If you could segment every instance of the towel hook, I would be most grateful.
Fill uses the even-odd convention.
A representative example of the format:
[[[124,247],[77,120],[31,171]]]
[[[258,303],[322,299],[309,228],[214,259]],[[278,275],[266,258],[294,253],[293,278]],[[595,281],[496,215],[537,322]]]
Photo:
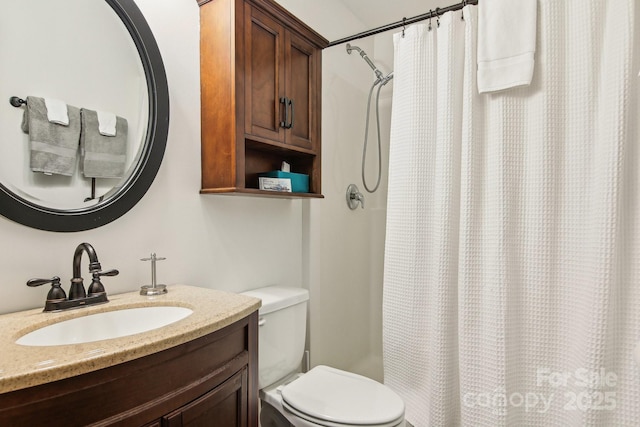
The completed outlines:
[[[12,96],[9,101],[11,105],[15,107],[19,107],[22,105],[26,105],[27,103],[27,101],[16,96]]]
[[[405,35],[406,19],[406,17],[403,17],[402,22],[402,36],[404,39]]]
[[[93,200],[98,200],[98,203],[102,202],[104,198],[104,195],[97,198],[96,197],[96,178],[94,177],[95,178],[91,178],[91,196],[84,199],[85,204],[86,202]]]
[[[440,26],[440,15],[439,11],[440,9],[439,7],[435,9],[437,24],[438,29]]]
[[[428,31],[431,31],[432,29],[432,23],[433,11],[434,10],[430,9],[429,14],[429,22]]]

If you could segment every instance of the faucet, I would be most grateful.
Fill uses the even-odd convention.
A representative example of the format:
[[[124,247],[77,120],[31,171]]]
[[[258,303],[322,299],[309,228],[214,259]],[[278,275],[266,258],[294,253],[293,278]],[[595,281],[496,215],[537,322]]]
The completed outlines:
[[[100,277],[105,276],[115,276],[119,274],[118,270],[114,269],[103,272],[94,248],[88,243],[80,243],[75,250],[73,258],[73,275],[69,292],[68,299],[60,285],[60,278],[56,276],[51,279],[31,279],[27,282],[27,286],[33,287],[42,285],[51,282],[52,288],[48,294],[45,306],[44,311],[58,311],[90,305],[108,302],[105,289],[101,282]],[[88,295],[85,289],[83,279],[80,272],[82,255],[86,252],[89,259],[89,270],[92,275],[92,282],[88,290]]]
[[[83,279],[80,272],[82,256],[83,252],[86,252],[90,260],[89,269],[90,273],[101,272],[101,266],[98,260],[97,255],[92,245],[85,243],[80,243],[75,250],[73,258],[73,277],[71,280],[71,285],[69,293],[69,300],[73,300],[81,298],[86,298],[86,292],[84,286]]]

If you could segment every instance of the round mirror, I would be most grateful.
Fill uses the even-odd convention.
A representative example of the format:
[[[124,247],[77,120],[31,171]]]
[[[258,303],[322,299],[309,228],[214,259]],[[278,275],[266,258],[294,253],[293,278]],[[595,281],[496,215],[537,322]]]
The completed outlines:
[[[163,157],[168,133],[169,105],[166,77],[160,53],[150,28],[133,0],[23,0],[19,2],[4,0],[0,26],[0,57],[4,65],[0,70],[0,130],[3,134],[0,150],[0,214],[24,225],[51,231],[79,231],[95,228],[113,221],[131,209],[146,192],[156,175]],[[68,124],[61,124],[46,116],[54,109],[56,100],[67,105]],[[65,144],[66,163],[61,167],[57,158],[59,140]],[[43,156],[47,156],[44,161],[54,165],[52,170],[42,168]],[[111,120],[114,133],[102,133]]]

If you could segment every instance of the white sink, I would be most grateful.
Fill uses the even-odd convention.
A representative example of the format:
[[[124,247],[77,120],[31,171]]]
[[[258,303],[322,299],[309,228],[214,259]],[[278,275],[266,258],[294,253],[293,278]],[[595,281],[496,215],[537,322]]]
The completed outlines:
[[[149,331],[174,323],[189,316],[193,311],[187,308],[171,306],[156,306],[152,307],[131,308],[93,314],[63,321],[43,327],[24,335],[17,340],[17,344],[28,346],[52,346],[85,343],[122,337]]]

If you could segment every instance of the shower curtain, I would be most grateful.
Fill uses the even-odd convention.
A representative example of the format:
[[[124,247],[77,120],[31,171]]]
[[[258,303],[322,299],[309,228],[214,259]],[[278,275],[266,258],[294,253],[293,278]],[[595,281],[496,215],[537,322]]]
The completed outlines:
[[[640,17],[636,0],[539,0],[536,63],[531,86],[480,96],[476,84],[477,7],[468,5],[464,10],[444,15],[431,32],[427,24],[415,25],[394,36],[395,52],[383,307],[384,382],[400,394],[406,404],[406,419],[417,427],[448,426],[640,426],[640,369],[633,359],[633,351],[640,338],[640,158],[638,125]]]

